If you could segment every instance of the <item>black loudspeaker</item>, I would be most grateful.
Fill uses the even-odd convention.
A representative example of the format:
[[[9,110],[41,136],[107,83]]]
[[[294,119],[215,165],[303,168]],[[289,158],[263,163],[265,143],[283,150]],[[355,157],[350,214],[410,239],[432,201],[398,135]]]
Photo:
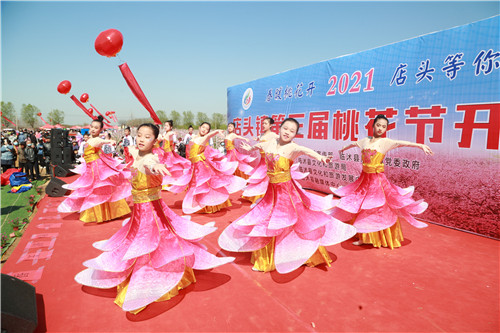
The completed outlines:
[[[62,187],[62,186],[66,184],[67,183],[55,177],[50,180],[45,190],[46,194],[50,197],[61,197],[65,195],[68,190]]]
[[[67,146],[63,148],[56,147],[58,148],[51,148],[51,160],[52,164],[59,165],[68,164],[72,164],[73,160],[73,155],[74,153],[72,147],[68,146]]]
[[[64,165],[53,165],[53,174],[57,177],[66,177],[72,174],[73,173],[69,170],[73,167],[72,166],[67,164],[62,164]]]
[[[61,164],[65,164],[69,165],[72,164],[72,158],[74,153],[72,147],[70,146],[65,146],[63,149],[63,163]]]
[[[36,328],[38,324],[35,287],[21,280],[5,274],[1,274],[1,326],[2,332],[33,332]]]
[[[50,159],[52,164],[58,165],[63,164],[63,149],[58,147],[56,148],[57,147],[52,148],[51,146],[51,155]]]
[[[54,165],[68,165],[72,164],[74,157],[73,149],[71,144],[68,139],[68,131],[61,129],[51,129],[51,163]]]
[[[68,131],[64,129],[59,129],[55,128],[51,130],[51,149],[58,148],[62,148],[68,144]]]

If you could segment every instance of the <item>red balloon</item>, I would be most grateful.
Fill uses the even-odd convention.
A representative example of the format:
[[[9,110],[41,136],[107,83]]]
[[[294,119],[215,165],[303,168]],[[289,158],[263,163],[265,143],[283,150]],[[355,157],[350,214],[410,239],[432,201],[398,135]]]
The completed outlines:
[[[91,108],[88,109],[91,115],[92,115],[94,110]]]
[[[113,29],[109,29],[100,33],[97,37],[95,41],[95,48],[97,52],[101,55],[109,57],[115,57],[117,53],[119,53],[122,47],[123,43],[123,37],[120,31]]]
[[[104,114],[107,116],[109,116],[111,112],[109,111],[108,111]]]
[[[81,95],[80,100],[82,103],[86,103],[89,99],[89,95],[86,93],[85,93]]]
[[[41,116],[43,114],[40,112],[36,114],[39,116]]]
[[[68,94],[71,89],[71,82],[67,80],[63,80],[65,81],[60,82],[57,88],[57,91],[62,94]]]

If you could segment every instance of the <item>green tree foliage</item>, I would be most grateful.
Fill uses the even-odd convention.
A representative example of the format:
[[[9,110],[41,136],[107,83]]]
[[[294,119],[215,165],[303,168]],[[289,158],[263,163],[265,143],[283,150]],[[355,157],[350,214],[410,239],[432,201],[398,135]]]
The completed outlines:
[[[181,123],[181,114],[178,112],[174,110],[173,109],[170,113],[170,120],[172,120],[174,125],[174,127],[178,127]]]
[[[202,112],[198,112],[197,115],[196,120],[196,124],[194,126],[195,128],[199,126],[201,123],[206,122],[210,122],[210,119],[207,114]]]
[[[161,122],[164,123],[168,120],[168,117],[165,111],[161,110],[157,110],[156,113]]]
[[[193,112],[191,111],[183,111],[182,116],[182,126],[187,129],[190,125],[195,126],[194,122],[195,118]]]
[[[61,124],[64,122],[64,118],[65,116],[63,111],[56,109],[55,109],[48,113],[48,122],[52,125]]]
[[[25,124],[29,125],[29,127],[34,128],[37,123],[37,115],[40,111],[37,107],[30,104],[26,105],[27,104],[23,104],[21,110],[21,116]]]
[[[2,101],[1,104],[1,109],[2,115],[10,120],[15,123],[16,123],[16,114],[14,106],[11,102],[7,102],[7,103]],[[1,120],[2,127],[13,127],[13,125],[7,121],[2,117],[2,122]]]
[[[137,127],[145,123],[153,123],[153,120],[150,118],[134,118],[123,123],[124,125],[132,127]]]
[[[226,120],[226,115],[219,113],[214,113],[212,116],[211,124],[213,129],[224,129],[227,127]]]

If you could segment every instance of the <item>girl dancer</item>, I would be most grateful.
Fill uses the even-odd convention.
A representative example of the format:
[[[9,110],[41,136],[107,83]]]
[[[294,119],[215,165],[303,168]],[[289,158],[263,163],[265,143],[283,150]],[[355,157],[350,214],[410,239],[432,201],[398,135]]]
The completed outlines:
[[[192,165],[190,161],[182,157],[175,152],[175,147],[176,135],[173,129],[173,120],[169,120],[165,122],[165,128],[166,132],[161,136],[161,141],[163,141],[163,149],[155,148],[154,151],[159,155],[161,163],[166,165],[166,166],[170,174],[163,177],[163,189],[166,190],[172,185],[178,186],[184,188],[189,182],[191,177]]]
[[[120,160],[112,158],[111,155],[102,153],[101,148],[104,144],[114,144],[114,140],[105,140],[98,137],[103,127],[103,117],[99,116],[90,124],[90,137],[85,144],[83,158],[80,165],[71,171],[81,175],[77,180],[70,184],[63,185],[64,188],[69,189],[74,191],[58,206],[58,212],[80,212],[80,220],[84,222],[102,222],[111,220],[125,215],[130,213],[130,209],[125,199],[130,196],[131,190],[129,182],[126,179],[130,177],[130,173],[124,170],[125,166]]]
[[[265,154],[261,149],[260,155],[251,165],[252,169],[247,180],[247,185],[241,197],[255,203],[259,199],[263,197],[268,187],[269,181],[267,174],[267,168],[264,156]],[[271,140],[275,140],[279,138],[277,134],[271,131],[271,127],[274,123],[274,119],[268,117],[262,121],[262,134],[256,139],[260,142],[265,142]],[[299,180],[305,178],[308,173],[302,173],[297,170],[299,165],[299,163],[291,165],[292,179]]]
[[[389,124],[388,119],[383,115],[377,115],[373,124],[373,136],[354,142],[340,150],[341,152],[354,147],[361,148],[363,167],[360,177],[354,182],[338,189],[332,189],[333,193],[341,197],[340,203],[334,209],[332,215],[342,221],[348,222],[354,225],[358,232],[359,240],[353,243],[356,245],[371,244],[375,247],[400,247],[403,240],[400,221],[403,220],[418,228],[427,227],[425,223],[417,221],[411,214],[421,214],[429,205],[422,200],[415,201],[411,198],[415,187],[403,189],[390,183],[385,176],[383,162],[386,153],[394,148],[403,147],[414,147],[422,149],[426,155],[433,155],[432,150],[426,145],[383,138]]]
[[[299,128],[299,123],[295,119],[287,118],[281,125],[279,138],[260,143],[254,146],[264,151],[269,183],[265,196],[247,213],[235,221],[224,230],[219,238],[219,245],[226,250],[236,252],[252,252],[253,269],[266,272],[276,269],[280,273],[289,273],[304,264],[311,266],[325,263],[329,266],[332,261],[324,247],[341,242],[355,235],[355,228],[339,221],[322,211],[330,209],[335,205],[330,195],[324,198],[305,192],[295,181],[291,175],[290,169],[293,162],[297,157],[304,154],[323,162],[329,162],[329,158],[320,155],[311,149],[296,144],[292,142]],[[248,150],[252,149],[249,145],[242,143],[242,148]]]
[[[249,173],[254,169],[250,164],[257,158],[246,154],[241,154],[236,148],[234,144],[234,140],[237,139],[246,141],[248,144],[249,140],[234,133],[235,127],[235,123],[229,123],[227,127],[228,134],[226,136],[224,141],[227,154],[226,154],[228,161],[233,162],[237,162],[238,166],[235,172],[235,175],[244,179],[248,178],[247,173]]]
[[[188,190],[182,204],[184,214],[189,214],[197,212],[202,213],[213,213],[231,205],[229,194],[234,193],[240,190],[246,185],[246,181],[239,177],[233,175],[239,163],[228,161],[224,156],[214,149],[208,146],[209,140],[217,134],[222,135],[223,131],[221,130],[210,132],[211,127],[209,123],[205,122],[200,125],[198,135],[195,135],[186,149],[186,153],[188,158],[193,164],[191,179],[188,185]],[[178,193],[184,190],[182,187],[173,186],[170,191]]]
[[[266,154],[261,149],[260,154],[251,164],[252,170],[248,173],[247,181],[247,185],[243,192],[242,197],[253,203],[264,196],[268,187],[269,181],[267,174],[267,168],[264,155]],[[262,122],[262,131],[260,136],[256,140],[262,143],[271,140],[276,140],[279,136],[275,133],[271,131],[271,127],[274,123],[274,119],[267,117]],[[295,176],[294,179],[298,179]]]
[[[263,142],[267,141],[271,139],[278,139],[279,135],[273,132],[272,132],[271,128],[275,121],[271,117],[267,117],[261,122],[262,126],[262,130],[260,136],[255,138],[256,141]]]
[[[138,127],[137,138],[137,148],[129,147],[133,160],[132,194],[134,203],[132,216],[117,233],[107,240],[94,243],[95,247],[103,251],[101,255],[84,263],[88,268],[76,275],[75,280],[84,285],[99,288],[108,288],[117,287],[117,296],[114,302],[125,310],[136,314],[152,302],[168,300],[178,294],[179,290],[196,281],[193,269],[209,269],[233,261],[231,257],[219,258],[208,252],[199,242],[202,238],[216,230],[212,222],[203,226],[175,214],[161,199],[162,176],[168,174],[165,164],[159,164],[159,159],[152,151],[157,139],[159,131],[157,126],[152,124],[144,124]]]

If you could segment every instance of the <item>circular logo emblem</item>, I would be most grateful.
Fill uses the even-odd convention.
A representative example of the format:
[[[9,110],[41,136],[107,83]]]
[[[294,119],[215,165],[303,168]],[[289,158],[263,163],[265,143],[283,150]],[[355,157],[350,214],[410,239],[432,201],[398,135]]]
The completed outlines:
[[[250,107],[252,103],[253,99],[253,92],[252,88],[248,88],[243,95],[242,102],[242,106],[244,110],[248,110]]]

